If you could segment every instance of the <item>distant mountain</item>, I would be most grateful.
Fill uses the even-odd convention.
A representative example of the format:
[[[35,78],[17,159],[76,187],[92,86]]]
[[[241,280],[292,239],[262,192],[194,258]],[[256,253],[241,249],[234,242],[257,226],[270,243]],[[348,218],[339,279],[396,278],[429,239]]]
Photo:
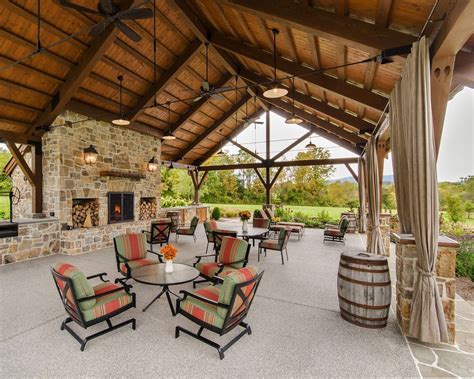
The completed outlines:
[[[339,181],[340,182],[351,182],[355,183],[355,181],[353,177],[352,176],[348,176],[348,177],[339,178],[335,179],[332,179],[328,181],[330,183]],[[393,175],[384,175],[383,178],[383,183],[393,183],[394,181]]]

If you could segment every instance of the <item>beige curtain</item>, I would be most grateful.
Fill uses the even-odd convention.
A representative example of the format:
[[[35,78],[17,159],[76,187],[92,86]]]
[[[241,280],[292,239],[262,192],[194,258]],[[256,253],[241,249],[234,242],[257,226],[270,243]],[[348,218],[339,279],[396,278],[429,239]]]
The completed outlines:
[[[412,303],[409,334],[421,341],[435,343],[448,341],[447,327],[435,277],[435,268],[439,230],[436,160],[431,109],[429,49],[429,42],[424,38],[413,45],[412,51],[406,61],[401,82],[392,97],[394,101],[392,107],[395,111],[394,120],[398,126],[391,125],[395,130],[394,150],[399,154],[394,154],[394,168],[398,175],[399,185],[404,185],[406,192],[399,196],[403,199],[409,197],[405,204],[406,208],[402,211],[404,227],[408,225],[415,238],[418,258]],[[406,159],[406,175],[405,180],[399,175],[403,175],[404,155]],[[409,214],[409,220],[405,213],[407,209]]]
[[[367,158],[366,163],[367,167],[368,211],[369,223],[371,227],[369,232],[371,233],[370,243],[367,247],[367,251],[372,254],[383,255],[384,251],[383,241],[381,236],[379,212],[380,196],[378,177],[379,177],[378,170],[377,150],[376,152],[377,145],[376,138],[372,136],[367,144]]]
[[[366,233],[366,217],[365,213],[366,209],[365,184],[365,175],[364,160],[361,156],[358,160],[358,176],[359,198],[359,233]]]

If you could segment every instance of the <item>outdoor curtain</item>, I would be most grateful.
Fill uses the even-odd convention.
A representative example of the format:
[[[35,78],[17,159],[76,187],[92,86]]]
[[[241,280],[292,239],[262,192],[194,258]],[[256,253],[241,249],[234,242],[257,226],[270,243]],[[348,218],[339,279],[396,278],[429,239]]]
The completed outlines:
[[[392,144],[397,193],[401,200],[397,207],[404,230],[411,231],[415,239],[418,257],[411,311],[409,334],[421,341],[435,343],[448,341],[447,327],[435,277],[435,269],[439,231],[436,159],[431,108],[430,83],[429,44],[425,37],[414,44],[411,53],[407,58],[401,79],[390,99],[390,107],[392,115],[391,125],[393,133]]]
[[[366,233],[366,217],[365,213],[366,209],[365,204],[366,204],[365,189],[365,169],[364,165],[365,165],[364,161],[361,156],[358,160],[358,176],[359,198],[359,233]]]
[[[377,145],[376,138],[372,136],[367,144],[367,159],[366,159],[368,199],[368,215],[371,228],[369,232],[371,233],[370,243],[367,247],[367,251],[372,254],[383,255],[384,251],[384,247],[380,227],[379,207],[380,201],[379,178],[377,152]]]

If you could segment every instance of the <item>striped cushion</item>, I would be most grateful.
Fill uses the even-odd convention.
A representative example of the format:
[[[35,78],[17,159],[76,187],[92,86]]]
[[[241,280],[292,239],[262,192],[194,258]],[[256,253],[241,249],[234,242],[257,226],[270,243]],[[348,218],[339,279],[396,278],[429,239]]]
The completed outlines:
[[[279,250],[281,249],[281,245],[279,241],[278,240],[270,239],[266,239],[268,240],[263,240],[259,245],[259,247],[267,249],[275,250]]]
[[[180,303],[180,307],[183,311],[196,318],[210,325],[220,328],[223,326],[224,318],[218,314],[217,306],[203,302],[197,299],[188,296],[185,300]],[[212,286],[208,286],[195,291],[194,293],[200,296],[214,301],[218,301],[220,291],[218,287]]]
[[[104,295],[97,298],[96,304],[91,308],[82,312],[85,321],[90,321],[103,316],[111,313],[131,303],[132,301],[132,296],[128,294],[123,290],[108,294]],[[94,294],[99,295],[119,287],[112,283],[106,282],[108,283],[102,283],[98,285],[93,287]]]
[[[159,261],[145,258],[143,259],[139,259],[127,262],[128,265],[132,271],[140,267],[160,263]],[[127,273],[127,269],[125,263],[121,263],[120,268],[122,273],[125,274]]]
[[[252,266],[247,266],[249,267],[242,268],[234,272],[229,274],[224,277],[224,282],[221,287],[218,302],[225,304],[230,304],[234,292],[235,284],[241,283],[249,280],[255,277],[258,273],[256,267]],[[242,306],[243,302],[240,296],[236,296],[235,301],[233,307],[231,311],[231,315],[239,313],[243,310]],[[245,296],[248,296],[251,292],[255,283],[242,288],[242,290]],[[218,308],[217,312],[221,317],[225,318],[227,310],[222,308]]]
[[[343,233],[338,230],[330,229],[324,231],[324,235],[327,236],[344,237],[344,233]]]
[[[214,277],[219,270],[220,268],[217,263],[213,262],[208,262],[210,263],[197,263],[195,267],[203,276],[210,278]],[[222,277],[232,272],[237,270],[237,269],[230,266],[224,266],[223,271],[218,275]]]
[[[193,235],[195,230],[194,228],[180,228],[177,230],[177,234],[186,235]]]
[[[127,234],[118,236],[114,238],[115,244],[117,251],[120,255],[124,257],[128,260],[132,260],[146,258],[147,253],[146,242],[146,235],[142,233],[138,234]],[[125,261],[119,256],[120,263],[121,262]]]
[[[248,243],[244,241],[237,238],[229,237],[224,237],[219,251],[219,261],[225,265],[229,263],[239,261],[244,259],[247,251]],[[244,262],[232,265],[232,266],[236,268],[240,268],[244,266]]]
[[[94,296],[94,291],[92,287],[83,273],[74,266],[70,264],[66,263],[58,263],[54,266],[54,270],[61,275],[70,278],[72,281],[72,285],[74,292],[76,300],[86,297]],[[81,310],[86,310],[92,308],[96,303],[96,299],[92,299],[87,301],[78,303]],[[61,280],[56,280],[57,283],[61,290],[64,290],[65,284],[67,283]],[[73,303],[73,299],[71,295],[68,290],[66,296],[71,306]]]

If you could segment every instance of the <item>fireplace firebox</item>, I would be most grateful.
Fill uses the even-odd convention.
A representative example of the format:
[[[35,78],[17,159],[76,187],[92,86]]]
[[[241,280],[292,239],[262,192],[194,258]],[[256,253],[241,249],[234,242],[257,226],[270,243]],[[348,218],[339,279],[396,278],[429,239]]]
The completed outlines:
[[[109,224],[130,221],[134,221],[134,194],[130,192],[108,192],[108,220]]]

